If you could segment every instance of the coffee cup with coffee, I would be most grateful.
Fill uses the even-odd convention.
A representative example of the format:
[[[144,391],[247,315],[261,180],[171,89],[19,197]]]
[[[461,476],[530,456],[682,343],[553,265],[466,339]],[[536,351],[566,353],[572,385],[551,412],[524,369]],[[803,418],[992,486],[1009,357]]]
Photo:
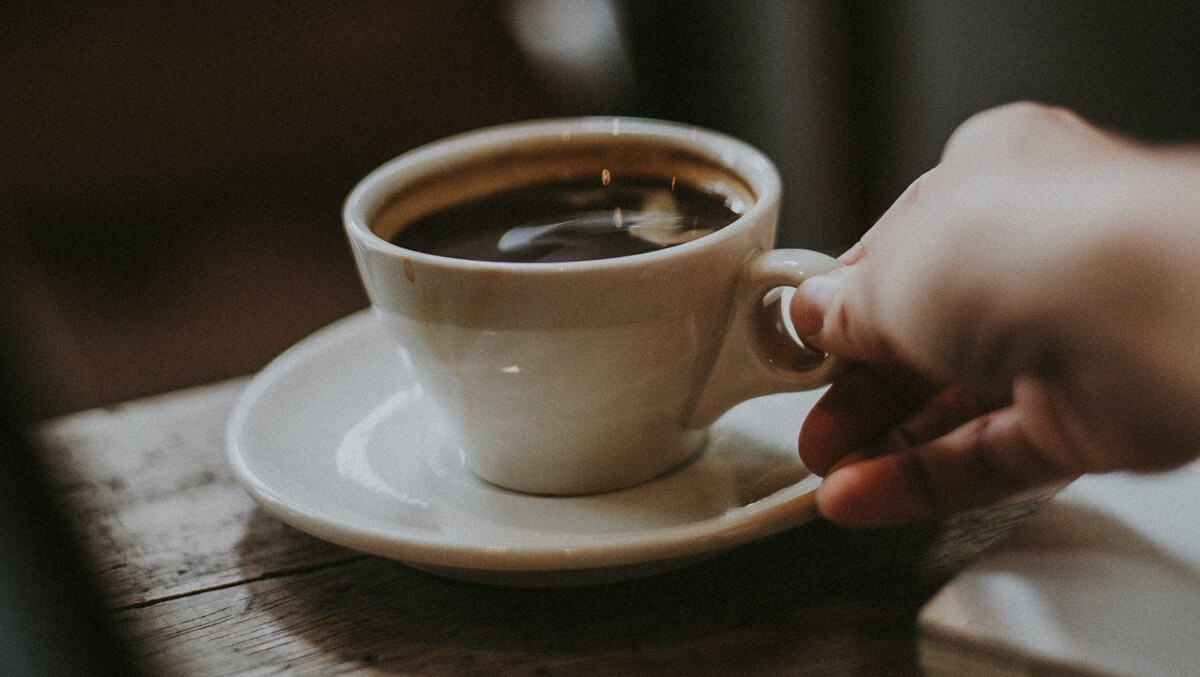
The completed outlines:
[[[375,170],[356,186],[345,203],[344,220],[357,264],[376,315],[421,386],[452,421],[467,466],[485,481],[514,491],[557,495],[604,492],[643,483],[680,465],[702,450],[707,426],[739,401],[771,393],[815,388],[830,382],[838,361],[796,345],[781,332],[776,290],[837,267],[834,259],[807,250],[774,249],[781,190],[778,173],[764,154],[729,136],[680,124],[640,119],[580,118],[517,123],[463,134],[408,152]]]

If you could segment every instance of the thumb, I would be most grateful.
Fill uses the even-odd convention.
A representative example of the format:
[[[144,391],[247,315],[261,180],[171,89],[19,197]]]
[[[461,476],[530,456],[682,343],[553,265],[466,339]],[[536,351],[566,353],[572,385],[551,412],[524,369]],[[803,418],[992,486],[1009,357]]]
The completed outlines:
[[[871,313],[863,311],[865,303],[856,266],[851,265],[804,280],[793,296],[789,310],[793,325],[798,335],[810,346],[839,357],[856,360],[873,361],[894,359],[895,355],[889,342],[871,319]]]

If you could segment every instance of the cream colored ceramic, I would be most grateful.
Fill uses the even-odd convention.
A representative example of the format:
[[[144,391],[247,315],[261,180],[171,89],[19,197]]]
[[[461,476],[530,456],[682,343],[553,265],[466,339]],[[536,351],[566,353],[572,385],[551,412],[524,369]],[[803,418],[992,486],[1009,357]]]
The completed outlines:
[[[326,328],[284,353],[254,379],[234,408],[227,430],[228,454],[237,477],[261,506],[288,524],[326,540],[451,577],[496,584],[549,586],[594,583],[633,578],[677,567],[802,523],[815,516],[811,494],[819,481],[801,465],[794,445],[800,422],[817,397],[817,392],[792,393],[756,399],[734,408],[712,425],[707,445],[694,461],[671,473],[629,489],[588,496],[552,497],[511,492],[482,481],[466,468],[450,422],[429,399],[429,393],[408,366],[408,352],[385,336],[374,316],[362,312]]]
[[[499,486],[536,494],[583,494],[634,486],[681,464],[702,446],[707,426],[723,412],[747,398],[782,391],[809,389],[828,383],[834,364],[829,359],[799,359],[799,348],[783,354],[763,335],[762,300],[773,287],[796,284],[836,265],[832,259],[806,250],[773,250],[780,195],[779,175],[765,156],[738,140],[692,127],[645,120],[575,119],[518,124],[479,131],[429,145],[393,160],[365,178],[349,196],[343,215],[359,268],[379,320],[406,355],[422,388],[445,411],[461,436],[467,464],[479,476]],[[494,263],[445,258],[399,248],[385,240],[407,220],[426,211],[499,188],[555,177],[564,172],[617,171],[635,161],[642,171],[683,176],[695,183],[715,185],[749,206],[741,219],[711,235],[661,251],[619,258],[569,263]]]

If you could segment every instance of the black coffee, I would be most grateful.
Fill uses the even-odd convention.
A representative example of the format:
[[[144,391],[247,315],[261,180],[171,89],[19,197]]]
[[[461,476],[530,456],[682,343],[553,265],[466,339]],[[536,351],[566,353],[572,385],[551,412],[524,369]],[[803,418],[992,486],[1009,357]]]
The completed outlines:
[[[747,207],[739,198],[705,190],[677,178],[645,177],[612,177],[606,172],[595,178],[551,181],[515,188],[449,206],[408,223],[390,241],[404,248],[455,258],[507,262],[565,262],[620,257],[652,251],[695,239],[734,222]]]

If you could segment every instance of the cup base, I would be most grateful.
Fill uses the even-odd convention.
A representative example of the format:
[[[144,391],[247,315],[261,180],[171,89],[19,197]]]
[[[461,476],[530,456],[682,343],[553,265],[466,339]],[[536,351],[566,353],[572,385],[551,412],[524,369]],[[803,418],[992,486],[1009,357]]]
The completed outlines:
[[[512,463],[484,468],[469,454],[465,454],[468,469],[481,480],[501,489],[534,496],[582,496],[609,493],[637,486],[669,474],[691,463],[702,453],[708,442],[708,429],[684,431],[672,437],[674,441],[669,451],[650,451],[646,447],[606,456],[603,463],[589,463],[587,467],[558,465],[554,468],[532,467],[527,463]]]

